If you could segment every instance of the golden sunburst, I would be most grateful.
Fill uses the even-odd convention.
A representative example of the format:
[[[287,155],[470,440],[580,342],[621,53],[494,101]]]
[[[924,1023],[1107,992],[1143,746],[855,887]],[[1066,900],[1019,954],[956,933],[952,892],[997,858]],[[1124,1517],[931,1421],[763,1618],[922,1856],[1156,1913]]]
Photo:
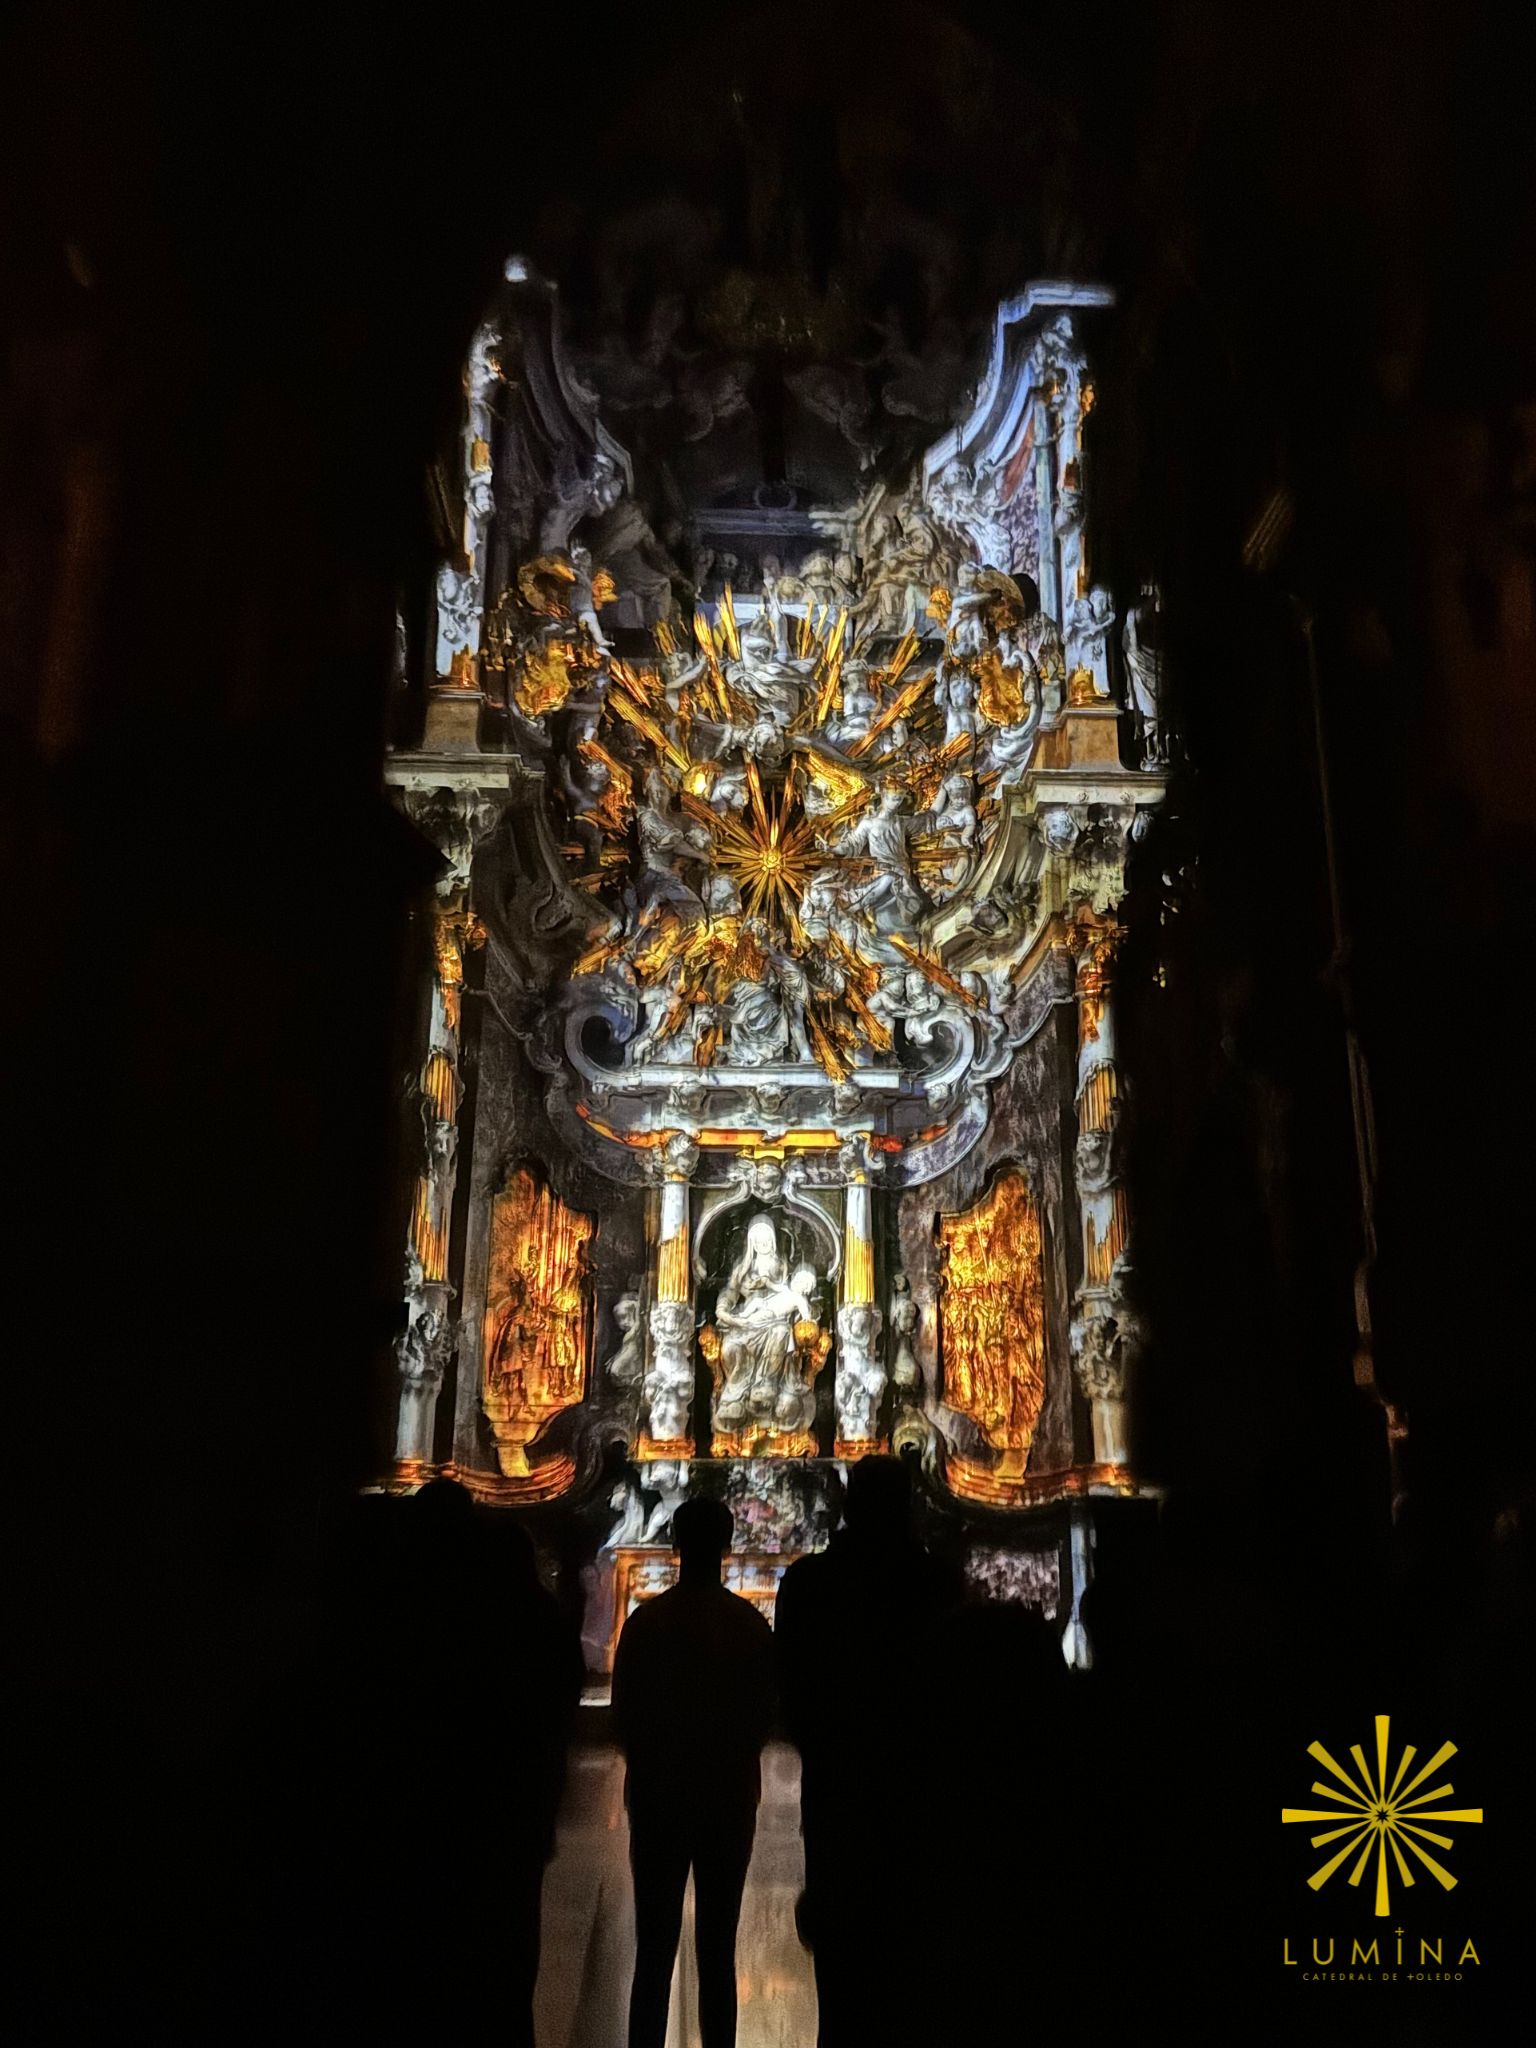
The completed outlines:
[[[1408,1888],[1416,1881],[1403,1852],[1406,1848],[1448,1892],[1458,1882],[1422,1845],[1425,1841],[1445,1851],[1452,1847],[1451,1837],[1425,1827],[1422,1822],[1481,1824],[1482,1808],[1444,1808],[1431,1804],[1449,1798],[1455,1789],[1448,1783],[1420,1793],[1416,1789],[1456,1753],[1456,1745],[1447,1741],[1406,1783],[1402,1782],[1417,1752],[1407,1745],[1388,1783],[1389,1716],[1376,1715],[1376,1764],[1374,1776],[1358,1743],[1349,1750],[1360,1775],[1355,1779],[1316,1741],[1307,1750],[1345,1789],[1314,1781],[1312,1793],[1335,1803],[1331,1810],[1282,1808],[1283,1824],[1335,1823],[1310,1839],[1313,1848],[1343,1844],[1307,1881],[1312,1890],[1319,1890],[1353,1855],[1356,1859],[1347,1881],[1358,1887],[1374,1853],[1376,1861],[1375,1916],[1390,1915],[1388,1849],[1400,1880]]]
[[[746,775],[749,802],[740,819],[717,812],[688,792],[680,799],[690,816],[710,830],[714,843],[714,865],[738,886],[746,915],[763,917],[800,952],[805,943],[797,915],[799,903],[816,869],[838,861],[816,845],[817,832],[828,822],[807,817],[800,802],[797,768],[793,763],[779,791],[765,790],[755,762],[748,760]]]

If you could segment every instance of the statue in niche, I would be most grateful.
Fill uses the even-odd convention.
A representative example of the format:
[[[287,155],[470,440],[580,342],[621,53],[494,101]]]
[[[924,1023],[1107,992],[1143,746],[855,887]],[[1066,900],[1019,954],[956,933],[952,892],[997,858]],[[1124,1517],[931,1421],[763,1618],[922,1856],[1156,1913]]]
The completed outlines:
[[[813,1301],[819,1284],[815,1270],[806,1263],[791,1267],[772,1217],[761,1211],[749,1223],[745,1245],[719,1295],[715,1312],[719,1388],[715,1405],[716,1427],[735,1433],[754,1426],[782,1434],[797,1434],[809,1429],[814,1416],[814,1394],[803,1363],[806,1350],[820,1332]]]
[[[1129,612],[1122,636],[1122,647],[1129,684],[1129,694],[1140,732],[1142,766],[1158,766],[1166,760],[1166,748],[1161,729],[1160,701],[1162,682],[1161,625],[1160,599],[1155,584],[1144,581],[1138,603]]]
[[[1075,672],[1085,667],[1092,676],[1095,700],[1107,701],[1110,696],[1107,644],[1116,619],[1109,590],[1096,585],[1088,594],[1075,600],[1069,613],[1066,658],[1069,670]]]
[[[610,1382],[628,1391],[639,1386],[644,1375],[643,1338],[640,1316],[641,1303],[639,1295],[633,1285],[613,1304],[613,1316],[621,1335],[621,1341],[606,1363],[605,1371]]]

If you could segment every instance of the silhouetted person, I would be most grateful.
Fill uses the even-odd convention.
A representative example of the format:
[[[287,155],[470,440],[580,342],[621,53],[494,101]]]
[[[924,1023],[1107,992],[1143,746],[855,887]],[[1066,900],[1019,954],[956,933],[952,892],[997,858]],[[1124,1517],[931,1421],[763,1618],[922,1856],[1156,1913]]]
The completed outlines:
[[[818,2040],[822,2048],[923,2039],[927,2023],[923,1986],[913,1981],[921,1944],[891,1939],[892,1911],[907,1882],[918,1818],[913,1805],[934,1796],[927,1782],[914,1781],[912,1762],[925,1749],[924,1712],[939,1660],[944,1623],[959,1601],[957,1578],[914,1539],[910,1518],[910,1484],[906,1468],[891,1458],[867,1458],[854,1465],[847,1487],[844,1524],[825,1552],[791,1565],[777,1594],[776,1625],[787,1730],[801,1752],[806,1889],[798,1921],[812,1948],[818,1995]]]
[[[928,1925],[935,2010],[944,2018],[928,2038],[980,2043],[998,2035],[996,1967],[1005,1956],[1011,1981],[1029,1986],[1026,2014],[1037,2038],[1057,2023],[1069,2027],[1083,1997],[1081,1976],[1068,1966],[1086,1892],[1065,1880],[1078,1813],[1068,1708],[1071,1678],[1055,1628],[1017,1603],[987,1603],[962,1607],[944,1632],[928,1729],[935,1775],[927,1806],[939,1832],[932,1865],[949,1873],[930,1902]]]
[[[625,1623],[615,1659],[612,1698],[614,1720],[627,1762],[626,1787],[634,1884],[637,1950],[629,2017],[629,2048],[662,2048],[689,1867],[694,1877],[700,2030],[703,2048],[731,2048],[736,2028],[735,1940],[760,1795],[760,1754],[771,1728],[777,1684],[772,1632],[752,1604],[723,1589],[719,1571],[734,1525],[726,1506],[700,1498],[679,1506],[671,1528],[679,1559],[679,1584],[638,1608]]]
[[[579,1630],[538,1579],[533,1543],[521,1525],[503,1511],[491,1513],[480,1531],[479,1577],[487,1685],[474,1721],[481,1757],[495,1769],[497,1758],[517,1787],[515,1798],[498,1804],[482,1878],[484,1946],[480,1984],[486,2025],[514,2048],[533,2048],[533,1999],[539,1963],[541,1894],[545,1867],[554,1852],[556,1819],[566,1774],[567,1752],[585,1674]]]
[[[539,1582],[529,1535],[504,1509],[479,1508],[461,1484],[441,1478],[363,1520],[366,1572],[353,1571],[353,1612],[340,1618],[348,1669],[343,1693],[350,1786],[346,1903],[352,1935],[340,2031],[377,2027],[398,2038],[410,2030],[435,2039],[442,2022],[442,1984],[402,1962],[399,1919],[402,1867],[395,1849],[399,1828],[430,1818],[444,1796],[462,1796],[484,1811],[433,1864],[429,1879],[436,1925],[463,1954],[452,1988],[457,2023],[482,2026],[516,2048],[532,2048],[542,1876],[552,1848],[569,1738],[584,1673],[577,1631]],[[472,1773],[459,1788],[432,1764],[460,1750],[473,1758]]]

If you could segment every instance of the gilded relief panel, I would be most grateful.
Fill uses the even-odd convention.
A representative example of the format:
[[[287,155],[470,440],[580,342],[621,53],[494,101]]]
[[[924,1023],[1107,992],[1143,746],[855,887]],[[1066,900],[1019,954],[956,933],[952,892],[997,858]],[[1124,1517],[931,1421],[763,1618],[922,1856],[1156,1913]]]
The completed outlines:
[[[526,1167],[515,1170],[492,1205],[489,1279],[485,1317],[484,1409],[494,1431],[501,1473],[512,1480],[530,1477],[528,1447],[557,1414],[581,1401],[585,1392],[588,1327],[585,1285],[594,1220],[566,1205],[545,1182]]]
[[[1044,1280],[1040,1214],[1023,1173],[1015,1167],[1001,1173],[983,1198],[962,1214],[939,1219],[941,1267],[940,1334],[943,1397],[948,1407],[969,1419],[1002,1458],[991,1478],[1006,1483],[1022,1478],[1044,1397]],[[961,1472],[950,1474],[964,1491]]]

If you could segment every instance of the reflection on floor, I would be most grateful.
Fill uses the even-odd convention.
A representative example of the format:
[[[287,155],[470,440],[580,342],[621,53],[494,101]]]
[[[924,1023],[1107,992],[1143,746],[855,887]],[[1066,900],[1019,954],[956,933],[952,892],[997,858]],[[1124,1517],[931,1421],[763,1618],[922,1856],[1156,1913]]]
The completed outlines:
[[[545,1879],[541,1965],[536,2010],[538,2048],[622,2048],[634,1938],[620,1759],[612,1748],[584,1746],[574,1752],[557,1853]],[[815,2038],[815,1996],[810,1961],[793,1932],[793,1907],[804,1877],[799,1828],[799,1761],[792,1748],[775,1744],[763,1756],[764,1791],[738,1940],[739,2048],[812,2048]],[[668,2048],[698,2048],[690,1888],[672,2004]]]

